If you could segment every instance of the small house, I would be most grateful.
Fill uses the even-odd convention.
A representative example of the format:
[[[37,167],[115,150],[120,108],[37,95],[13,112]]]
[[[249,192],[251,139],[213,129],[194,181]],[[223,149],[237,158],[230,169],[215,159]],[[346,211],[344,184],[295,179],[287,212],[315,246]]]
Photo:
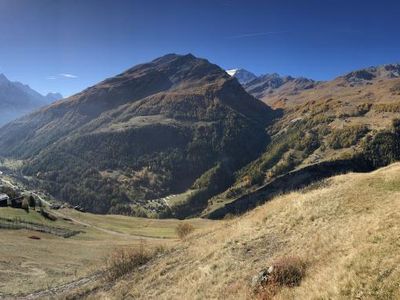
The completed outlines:
[[[7,207],[9,204],[9,196],[6,194],[0,194],[0,207]]]
[[[16,208],[22,208],[23,197],[22,196],[20,197],[14,198],[10,200],[11,202],[11,207]]]

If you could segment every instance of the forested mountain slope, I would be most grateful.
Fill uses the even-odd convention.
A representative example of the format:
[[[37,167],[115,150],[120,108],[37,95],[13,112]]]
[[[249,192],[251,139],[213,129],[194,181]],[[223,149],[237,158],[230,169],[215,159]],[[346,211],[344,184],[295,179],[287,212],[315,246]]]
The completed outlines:
[[[265,128],[279,115],[260,101],[247,94],[238,82],[217,66],[191,55],[180,55],[170,54],[146,64],[139,65],[115,77],[108,79],[69,98],[65,99],[7,125],[0,130],[0,155],[26,160],[22,172],[58,198],[95,212],[111,212],[132,214],[169,213],[169,208],[160,197],[183,192],[192,187],[193,191],[187,215],[205,208],[209,197],[227,188],[233,181],[233,172],[259,156],[270,140]],[[145,206],[146,212],[140,211]]]
[[[311,165],[314,171],[321,167],[321,172],[313,173],[328,174],[323,170],[329,161],[330,170],[335,172],[369,170],[400,160],[400,65],[392,64],[355,71],[339,77],[329,82],[319,83],[313,88],[281,94],[278,98],[275,92],[262,100],[275,106],[283,106],[284,116],[267,129],[272,141],[261,156],[237,173],[235,184],[225,192],[211,200],[205,215],[209,214],[216,210],[221,210],[226,204],[230,206],[238,200],[243,201],[243,197],[258,190],[263,193],[270,186],[281,186],[275,182],[297,178],[295,182],[288,182],[286,186],[298,187],[309,182],[307,173]],[[298,176],[292,176],[291,172],[297,172]],[[250,201],[259,200],[258,195]],[[345,164],[349,168],[342,168]],[[244,205],[242,211],[248,206]],[[313,180],[319,180],[318,176]]]

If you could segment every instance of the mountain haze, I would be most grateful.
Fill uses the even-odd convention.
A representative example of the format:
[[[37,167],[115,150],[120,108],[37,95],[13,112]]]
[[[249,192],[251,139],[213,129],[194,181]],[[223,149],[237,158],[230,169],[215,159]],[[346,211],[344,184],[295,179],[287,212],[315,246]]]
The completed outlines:
[[[32,89],[30,87],[19,82],[11,82],[4,74],[0,74],[0,109],[1,113],[0,118],[0,126],[12,120],[30,112],[42,106],[44,106],[54,101],[63,98],[59,93],[49,93],[48,95],[44,96]]]

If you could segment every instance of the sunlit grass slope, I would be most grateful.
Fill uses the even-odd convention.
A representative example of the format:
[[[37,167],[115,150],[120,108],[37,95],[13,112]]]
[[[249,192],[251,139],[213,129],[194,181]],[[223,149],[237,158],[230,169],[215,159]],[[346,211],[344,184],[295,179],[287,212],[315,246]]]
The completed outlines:
[[[130,296],[134,299],[243,299],[256,297],[250,287],[252,277],[278,259],[284,257],[297,257],[306,263],[306,273],[299,286],[280,288],[275,296],[276,299],[400,299],[400,163],[366,174],[348,174],[335,177],[305,190],[281,196],[245,215],[232,220],[222,222],[217,228],[193,235],[176,248],[173,252],[155,260],[143,271],[131,275],[117,282],[112,289],[103,291],[91,296],[95,299],[102,297],[108,299],[122,299]]]

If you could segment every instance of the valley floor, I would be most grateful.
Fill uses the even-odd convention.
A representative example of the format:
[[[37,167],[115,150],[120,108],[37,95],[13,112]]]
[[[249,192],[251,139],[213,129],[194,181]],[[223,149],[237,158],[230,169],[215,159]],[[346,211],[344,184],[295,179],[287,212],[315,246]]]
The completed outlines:
[[[27,230],[10,230],[0,229],[0,298],[21,297],[31,294],[36,295],[35,291],[49,291],[53,289],[60,291],[60,287],[71,282],[78,282],[83,279],[91,278],[103,269],[107,257],[117,248],[133,248],[143,245],[148,248],[172,245],[176,243],[177,239],[175,228],[182,221],[174,220],[156,220],[110,215],[94,215],[86,213],[82,213],[69,209],[64,209],[51,212],[59,218],[54,222],[45,219],[37,212],[32,210],[28,213],[20,209],[0,208],[0,218],[5,218],[41,224],[45,226],[62,228],[81,232],[77,235],[69,238],[65,238],[45,233]],[[191,224],[197,229],[207,227],[213,222],[206,220],[192,220]],[[74,287],[73,285],[61,290],[68,291]],[[38,293],[36,299],[43,299]],[[43,293],[48,296],[53,294]],[[33,236],[40,239],[32,239]]]
[[[272,293],[276,299],[400,299],[400,163],[370,173],[362,174],[352,173],[335,177],[300,191],[281,196],[245,215],[232,220],[222,221],[215,227],[194,234],[182,243],[175,246],[173,251],[150,262],[145,269],[131,274],[114,283],[112,287],[89,294],[88,299],[207,299],[236,299],[261,298],[268,299],[268,294],[254,294],[251,284],[252,277],[278,260],[283,261],[297,259],[305,263],[306,269],[304,277],[298,286],[290,287],[281,286]]]

